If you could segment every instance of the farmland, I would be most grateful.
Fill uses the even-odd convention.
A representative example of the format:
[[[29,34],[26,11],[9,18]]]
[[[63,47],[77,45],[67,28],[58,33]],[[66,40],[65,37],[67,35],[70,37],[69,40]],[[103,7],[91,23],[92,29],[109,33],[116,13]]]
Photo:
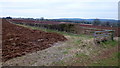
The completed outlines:
[[[100,64],[103,66],[117,66],[118,64],[118,55],[117,51],[118,53],[117,47],[118,49],[117,43],[118,45],[118,37],[116,36],[119,36],[118,31],[119,28],[115,27],[105,27],[89,25],[82,24],[78,24],[62,22],[44,21],[23,20],[12,19],[10,20],[4,20],[3,18],[3,29],[2,27],[3,34],[2,43],[3,41],[2,47],[3,55],[2,53],[3,65],[18,66],[62,66],[99,66]],[[96,45],[93,40],[94,40],[93,34],[95,30],[96,31],[109,30],[115,30],[115,34],[114,41],[108,40],[107,42],[103,42],[99,45]],[[61,23],[62,25],[63,23],[65,27],[62,26],[63,29],[61,29]],[[110,61],[112,63],[107,63]],[[73,27],[68,27],[71,26]]]
[[[49,26],[54,27],[53,29],[58,30],[64,28],[63,26],[68,27],[64,25],[67,24],[72,24],[73,25],[73,29],[71,31],[72,33],[81,34],[89,34],[87,35],[93,34],[94,31],[98,31],[109,30],[115,30],[115,36],[120,36],[120,34],[118,30],[120,30],[120,27],[112,27],[98,26],[89,25],[83,24],[79,24],[67,22],[61,22],[47,21],[40,21],[26,20],[22,20],[12,19],[14,20],[9,20],[17,24],[21,24],[33,26],[38,27],[44,26],[44,28],[48,27],[46,28],[50,29],[52,28],[48,28],[51,27]],[[69,27],[66,29],[71,29]],[[50,24],[52,25],[47,25]],[[66,31],[65,29],[64,31]]]
[[[2,41],[3,39],[3,43],[1,43],[5,46],[2,46],[3,57],[3,61],[5,61],[18,56],[25,55],[27,53],[36,51],[45,49],[51,46],[54,42],[63,41],[67,40],[66,38],[61,35],[54,33],[49,33],[41,31],[35,30],[31,30],[23,27],[17,26],[13,24],[9,23],[5,20],[3,20],[3,25],[2,23],[3,28],[2,30],[3,32],[2,37],[3,35]]]
[[[119,33],[120,27],[107,27],[99,26],[87,25],[79,25],[83,27],[94,28],[98,29],[111,30],[115,30],[115,36],[120,36],[120,31]]]

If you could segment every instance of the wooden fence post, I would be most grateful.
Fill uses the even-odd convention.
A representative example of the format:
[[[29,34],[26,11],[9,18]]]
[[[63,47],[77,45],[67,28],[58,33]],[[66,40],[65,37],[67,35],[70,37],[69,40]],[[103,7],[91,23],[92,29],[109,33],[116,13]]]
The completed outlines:
[[[114,38],[114,32],[116,31],[112,30],[107,30],[103,31],[95,31],[94,34],[94,41],[95,43],[99,42],[103,42],[108,40],[112,40],[113,42]]]

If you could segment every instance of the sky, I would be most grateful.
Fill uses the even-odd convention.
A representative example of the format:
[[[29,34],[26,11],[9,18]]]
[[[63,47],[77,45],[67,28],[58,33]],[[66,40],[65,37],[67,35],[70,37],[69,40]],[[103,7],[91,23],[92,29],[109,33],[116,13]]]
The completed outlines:
[[[34,18],[40,18],[42,17],[51,19],[56,18],[82,18],[86,19],[90,18],[94,19],[92,18],[108,19],[118,19],[118,4],[119,0],[0,0],[0,17],[4,17],[8,16],[15,17]]]

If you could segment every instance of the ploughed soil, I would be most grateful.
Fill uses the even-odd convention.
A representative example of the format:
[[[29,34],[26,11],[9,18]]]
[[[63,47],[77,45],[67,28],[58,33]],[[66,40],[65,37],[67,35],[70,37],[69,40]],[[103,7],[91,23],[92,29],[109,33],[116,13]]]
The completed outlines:
[[[7,20],[3,19],[2,22],[2,60],[3,62],[16,57],[24,55],[27,53],[29,53],[45,49],[52,46],[55,42],[62,41],[68,40],[64,37],[65,36],[55,33],[50,33],[42,31],[29,29],[21,26],[18,26],[14,24],[8,22]]]

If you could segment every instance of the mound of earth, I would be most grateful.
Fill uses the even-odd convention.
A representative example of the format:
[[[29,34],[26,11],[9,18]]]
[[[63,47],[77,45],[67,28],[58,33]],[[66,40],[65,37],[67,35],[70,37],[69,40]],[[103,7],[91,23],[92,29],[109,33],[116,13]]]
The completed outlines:
[[[52,46],[52,44],[59,41],[63,41],[67,40],[64,36],[56,33],[50,33],[42,31],[36,30],[34,30],[20,26],[18,26],[14,24],[8,22],[7,20],[3,19],[2,22],[2,60],[5,61],[6,61],[15,57],[21,56],[27,54],[25,53],[29,53],[45,49]]]

